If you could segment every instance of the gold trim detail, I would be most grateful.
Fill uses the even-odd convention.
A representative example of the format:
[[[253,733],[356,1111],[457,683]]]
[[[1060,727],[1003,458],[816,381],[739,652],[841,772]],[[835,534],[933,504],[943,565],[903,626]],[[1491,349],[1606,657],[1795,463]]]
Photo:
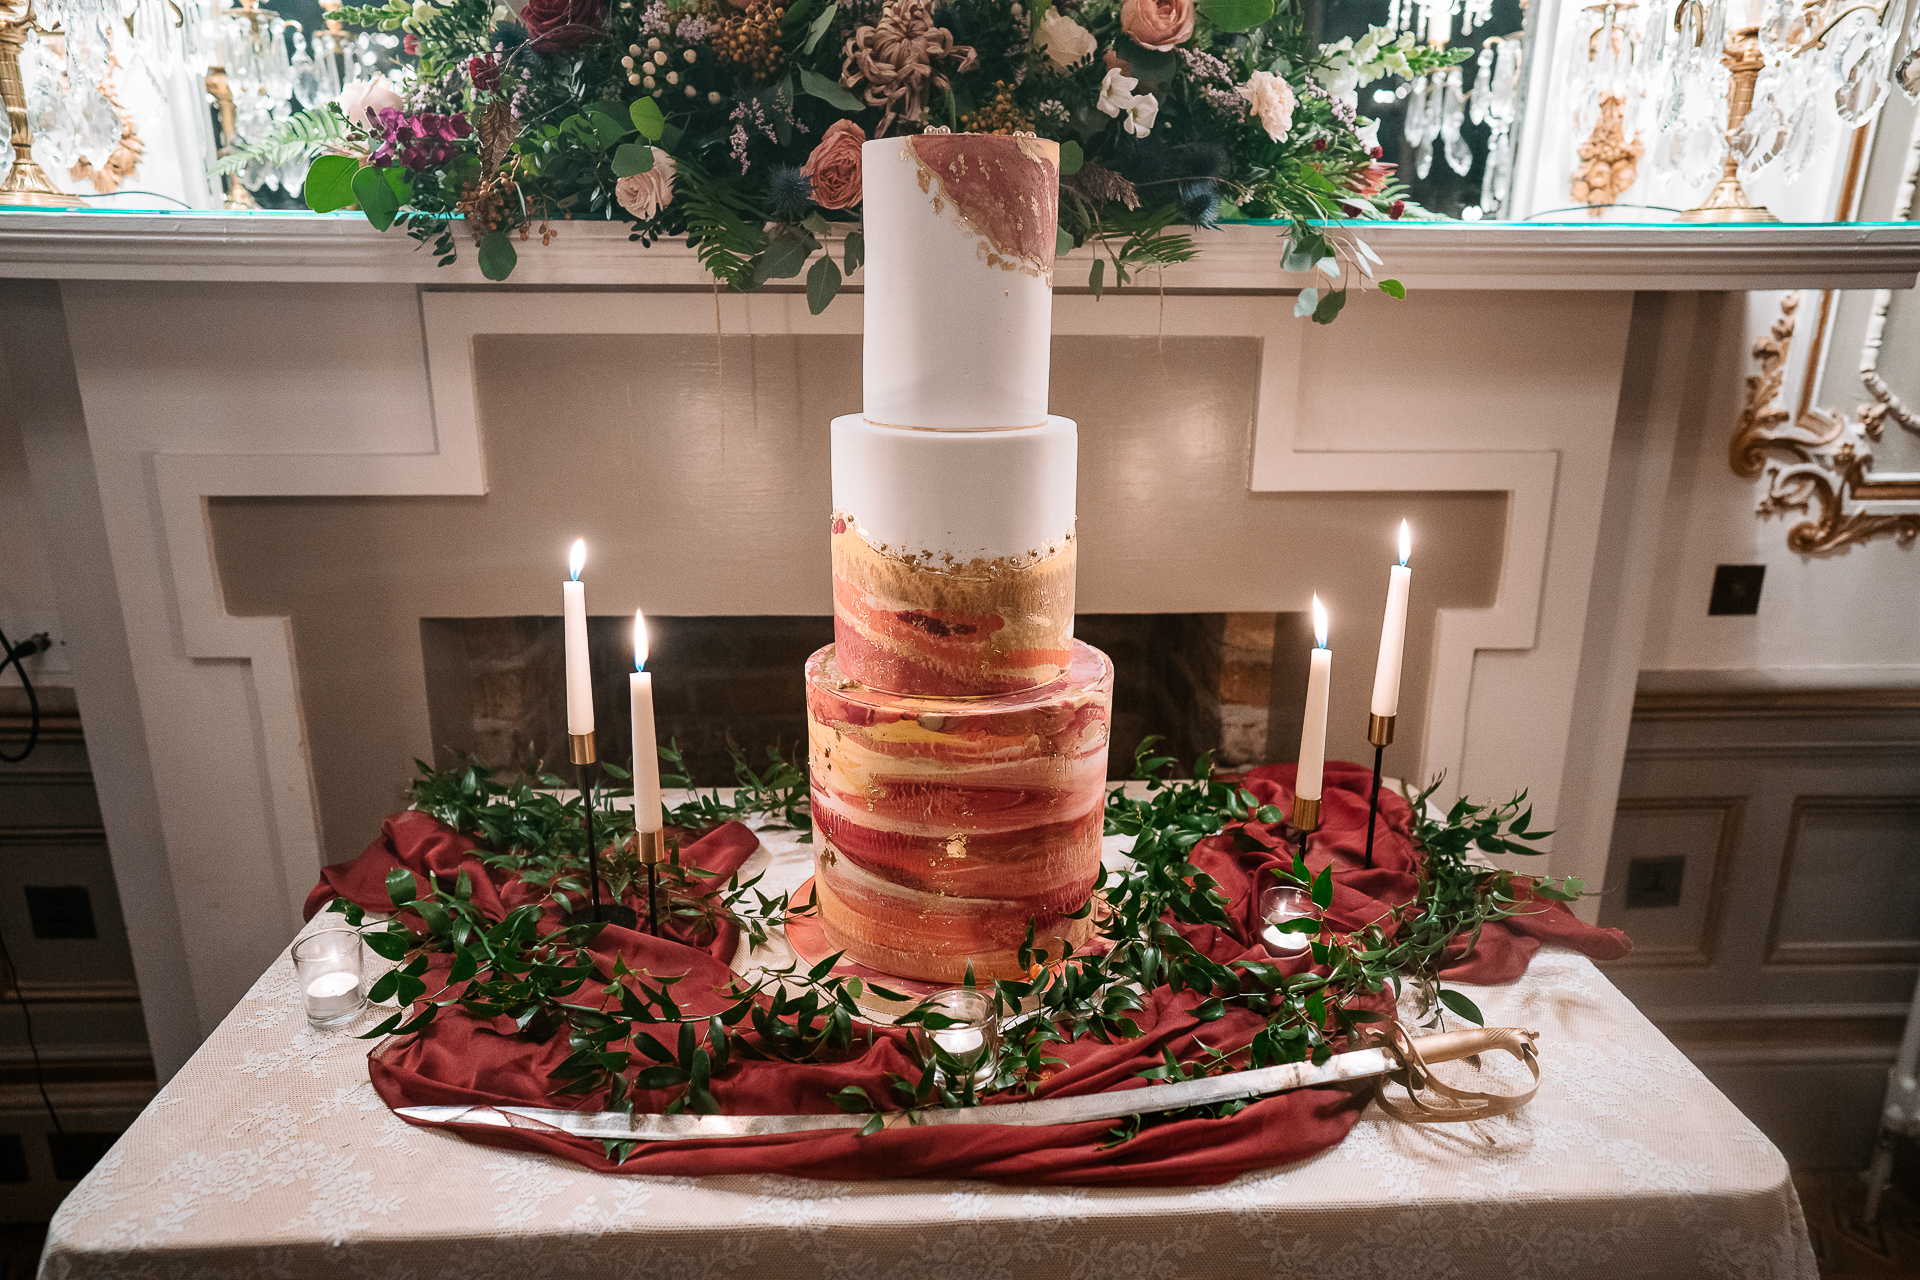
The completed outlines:
[[[32,155],[33,134],[27,111],[25,90],[18,59],[34,23],[31,0],[0,0],[0,15],[7,15],[18,5],[18,17],[0,16],[0,96],[8,117],[13,160],[4,180],[0,182],[0,208],[76,209],[85,206],[83,201],[58,191]]]
[[[1810,517],[1788,529],[1787,546],[1797,554],[1825,555],[1887,535],[1907,547],[1920,537],[1920,514],[1872,512],[1861,508],[1861,499],[1900,500],[1920,497],[1920,483],[1905,481],[1872,482],[1866,478],[1874,457],[1860,445],[1879,440],[1887,417],[1902,418],[1906,408],[1871,368],[1862,370],[1863,382],[1872,399],[1853,420],[1844,411],[1812,408],[1793,416],[1780,401],[1794,336],[1800,297],[1796,290],[1782,297],[1779,317],[1752,350],[1760,372],[1746,377],[1747,395],[1729,447],[1729,464],[1736,475],[1751,479],[1765,477],[1767,485],[1756,510],[1764,518],[1798,512]]]
[[[1383,748],[1393,743],[1397,716],[1378,716],[1370,713],[1369,718],[1368,741],[1371,745]]]
[[[1721,59],[1730,72],[1726,136],[1729,141],[1722,176],[1702,204],[1677,215],[1676,223],[1774,223],[1780,220],[1764,207],[1754,204],[1739,182],[1738,160],[1730,143],[1750,112],[1756,79],[1765,65],[1756,27],[1738,28],[1730,34]]]
[[[634,845],[638,862],[643,866],[649,866],[661,864],[667,860],[667,850],[663,830],[637,831]]]
[[[1320,825],[1321,800],[1317,798],[1312,799],[1296,796],[1293,803],[1293,825],[1299,832],[1306,833],[1316,831]]]
[[[596,762],[595,739],[592,733],[585,734],[569,734],[570,754],[571,762],[577,765],[590,764]]]

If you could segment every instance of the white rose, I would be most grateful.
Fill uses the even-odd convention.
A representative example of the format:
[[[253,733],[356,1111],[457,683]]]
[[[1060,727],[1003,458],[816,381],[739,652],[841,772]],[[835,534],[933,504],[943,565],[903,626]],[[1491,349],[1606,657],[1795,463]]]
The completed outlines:
[[[1111,67],[1106,73],[1101,84],[1096,105],[1101,112],[1110,116],[1119,116],[1131,106],[1134,98],[1133,91],[1137,86],[1139,80],[1125,75],[1119,67]]]
[[[1277,141],[1283,139],[1290,130],[1296,101],[1294,92],[1287,80],[1264,71],[1255,71],[1247,83],[1239,88],[1238,93],[1248,101],[1250,113],[1258,117],[1263,128],[1270,138]]]
[[[402,98],[383,78],[369,81],[357,81],[346,86],[337,99],[344,115],[353,124],[371,127],[376,123],[375,112],[385,109],[400,110],[403,106]]]
[[[1050,10],[1042,19],[1037,43],[1055,71],[1065,71],[1096,53],[1097,42],[1089,31],[1068,16]]]
[[[1153,94],[1134,96],[1127,105],[1121,120],[1123,129],[1134,136],[1144,138],[1149,134],[1157,118],[1158,102]]]

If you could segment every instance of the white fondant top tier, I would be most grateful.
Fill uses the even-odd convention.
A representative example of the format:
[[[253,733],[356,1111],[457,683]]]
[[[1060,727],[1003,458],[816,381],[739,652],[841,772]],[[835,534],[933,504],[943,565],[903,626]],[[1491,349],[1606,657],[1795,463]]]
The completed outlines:
[[[1077,432],[1073,421],[1051,416],[1034,428],[980,433],[911,430],[878,426],[862,415],[834,418],[831,427],[832,491],[835,510],[851,518],[867,542],[898,557],[932,556],[936,567],[978,559],[1032,562],[1062,550],[1075,531]]]
[[[936,430],[983,430],[1035,427],[1047,420],[1052,268],[1057,230],[1058,144],[1050,140],[994,135],[929,133],[867,142],[862,151],[863,231],[865,239],[864,414],[873,423]]]

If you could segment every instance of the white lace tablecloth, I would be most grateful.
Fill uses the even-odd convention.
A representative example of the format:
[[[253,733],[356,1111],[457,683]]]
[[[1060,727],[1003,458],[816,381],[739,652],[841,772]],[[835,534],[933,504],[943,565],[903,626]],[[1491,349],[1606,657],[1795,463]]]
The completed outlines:
[[[1522,1112],[1470,1125],[1407,1126],[1371,1110],[1342,1144],[1313,1159],[1205,1188],[1136,1189],[1022,1188],[961,1181],[813,1181],[780,1176],[662,1177],[600,1175],[552,1157],[501,1152],[401,1122],[368,1085],[364,1031],[386,1011],[370,1011],[344,1032],[310,1030],[284,954],[55,1214],[41,1277],[391,1277],[395,1280],[518,1280],[545,1275],[693,1280],[778,1277],[1111,1280],[1326,1275],[1344,1279],[1586,1276],[1817,1280],[1814,1258],[1785,1162],[1772,1145],[1583,956],[1548,946],[1517,984],[1468,990],[1492,1024],[1539,1030],[1544,1085]],[[798,884],[811,855],[787,833],[764,833],[769,884]]]

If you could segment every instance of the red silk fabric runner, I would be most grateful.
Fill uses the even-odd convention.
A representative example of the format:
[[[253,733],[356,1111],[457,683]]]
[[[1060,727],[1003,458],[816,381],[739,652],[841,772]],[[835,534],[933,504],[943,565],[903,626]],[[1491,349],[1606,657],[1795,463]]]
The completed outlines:
[[[1338,1144],[1356,1122],[1361,1108],[1347,1090],[1318,1087],[1258,1100],[1230,1118],[1164,1122],[1109,1150],[1101,1146],[1114,1121],[1048,1127],[950,1126],[891,1129],[863,1137],[846,1130],[765,1137],[642,1143],[618,1166],[597,1141],[550,1129],[464,1124],[447,1126],[484,1145],[553,1154],[607,1172],[691,1176],[762,1172],[832,1179],[967,1178],[1028,1185],[1168,1186],[1218,1184],[1246,1171],[1300,1161]],[[469,1104],[602,1109],[603,1095],[552,1097],[548,1073],[568,1055],[564,1036],[539,1044],[518,1035],[508,1019],[483,1022],[452,1008],[419,1034],[386,1041],[369,1056],[371,1082],[390,1107]],[[1327,766],[1321,828],[1309,841],[1308,868],[1334,867],[1334,899],[1324,918],[1337,931],[1358,929],[1411,900],[1418,889],[1407,802],[1383,790],[1373,869],[1363,869],[1369,769],[1338,763]],[[386,820],[381,837],[353,862],[328,868],[306,904],[309,918],[337,894],[372,910],[389,910],[384,877],[398,867],[451,884],[463,868],[472,875],[475,905],[494,918],[538,896],[510,876],[484,867],[470,842],[428,816],[410,811]],[[1162,1045],[1191,1058],[1196,1035],[1212,1049],[1246,1043],[1263,1023],[1258,1015],[1236,1008],[1211,1023],[1193,1017],[1199,997],[1159,988],[1136,1018],[1143,1037],[1106,1045],[1090,1039],[1048,1049],[1063,1062],[1033,1096],[1064,1097],[1143,1085],[1135,1073],[1160,1062]],[[828,1094],[855,1083],[885,1105],[896,1105],[886,1075],[918,1076],[899,1031],[862,1028],[852,1056],[839,1062],[796,1064],[736,1056],[711,1089],[729,1114],[828,1114]],[[1248,928],[1255,879],[1265,867],[1292,864],[1288,827],[1247,823],[1200,843],[1192,859],[1233,898],[1231,934],[1212,926],[1180,926],[1187,939],[1216,961],[1264,959],[1293,974],[1310,967],[1307,954],[1276,961]],[[666,939],[608,926],[592,948],[604,980],[618,954],[635,973],[685,976],[672,992],[689,1017],[720,1011],[732,1002],[726,993],[738,930],[725,924],[716,936]],[[1583,924],[1561,905],[1536,899],[1525,913],[1484,928],[1475,951],[1445,973],[1454,980],[1484,985],[1519,978],[1543,940],[1569,946],[1597,959],[1616,959],[1631,949],[1624,933]],[[683,847],[681,860],[724,880],[754,851],[758,841],[744,826],[732,822]],[[1242,783],[1261,800],[1290,811],[1293,765],[1255,768]],[[674,1092],[639,1092],[637,1107],[663,1111]],[[427,990],[436,993],[451,957],[436,957]],[[599,999],[592,982],[574,998],[583,1003]]]

